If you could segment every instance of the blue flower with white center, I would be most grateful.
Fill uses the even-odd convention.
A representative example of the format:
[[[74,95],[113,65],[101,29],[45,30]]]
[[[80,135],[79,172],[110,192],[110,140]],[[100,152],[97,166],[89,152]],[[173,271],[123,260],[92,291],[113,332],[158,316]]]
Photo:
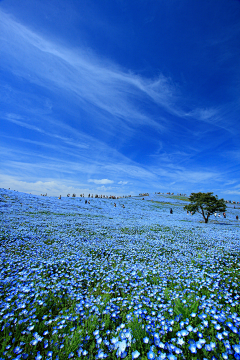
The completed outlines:
[[[83,350],[82,355],[85,356],[89,353],[88,352],[87,350]]]
[[[202,325],[203,323],[203,326],[208,328],[208,324],[209,324],[207,320],[203,320]]]
[[[210,342],[210,347],[211,345],[212,350],[214,350],[216,346],[216,343],[212,342]]]
[[[110,340],[113,345],[116,345],[119,340],[118,341],[118,337],[114,337]]]
[[[80,357],[81,357],[81,355],[83,351],[84,350],[80,347],[77,351],[77,356]]]
[[[217,323],[214,327],[216,330],[220,330],[221,328],[222,327],[218,324]]]
[[[203,345],[200,341],[197,341],[196,343],[196,347],[199,349],[201,349]]]
[[[180,337],[179,337],[177,341],[177,344],[181,346],[185,343],[184,339]]]
[[[193,328],[191,325],[188,325],[186,329],[190,332],[194,329]]]
[[[27,329],[28,331],[32,331],[34,329],[34,325],[30,325],[32,326],[28,326]]]
[[[154,359],[155,357],[155,353],[154,352],[150,350],[147,354],[147,358],[150,360]]]
[[[35,339],[31,341],[30,344],[34,346],[37,345],[38,341],[39,340]]]
[[[47,356],[52,357],[53,353],[52,351],[48,351]]]
[[[124,340],[126,337],[124,332],[122,332],[119,334],[120,340]]]
[[[190,333],[186,330],[185,329],[181,330],[181,336],[186,336]]]
[[[240,345],[232,345],[232,347],[237,354],[240,354]]]
[[[75,355],[73,354],[75,353],[71,352],[68,357],[69,358],[71,358]]]
[[[37,352],[37,357],[36,355],[35,360],[41,360],[42,359],[42,355],[41,357],[40,352]]]
[[[222,353],[222,356],[224,360],[227,360],[228,358],[228,354],[225,352],[226,353]]]
[[[132,351],[132,359],[137,359],[140,355],[140,354],[136,349],[133,353]]]
[[[177,355],[182,353],[183,351],[180,349],[176,347],[175,346],[175,350],[174,351]]]
[[[159,347],[159,345],[161,342],[158,338],[154,338],[154,345],[158,347]]]
[[[22,350],[18,345],[13,351],[14,351],[14,353],[18,355],[19,354],[23,351]]]
[[[166,359],[167,356],[166,353],[163,353],[161,352],[158,357],[158,359],[162,360]]]
[[[102,339],[100,336],[96,341],[96,342],[99,346],[100,343],[101,345]]]
[[[197,314],[193,312],[193,313],[190,314],[191,317],[195,318]]]
[[[149,339],[150,338],[146,337],[144,339],[143,337],[143,341],[145,344],[149,343]]]
[[[210,344],[205,344],[205,350],[208,351],[212,351],[212,348]]]
[[[96,354],[96,359],[102,359],[106,357],[108,355],[104,353],[102,349],[99,349],[97,355]]]
[[[223,338],[224,340],[223,334],[221,333],[217,333],[216,338],[221,341]]]
[[[193,354],[197,353],[197,349],[196,344],[190,344],[189,347],[189,351],[190,349],[191,353],[195,353]]]
[[[177,357],[175,355],[171,354],[170,354],[166,357],[170,360],[177,360]]]
[[[99,335],[99,330],[95,330],[93,333],[94,337],[95,336]]]
[[[118,349],[120,352],[120,353],[124,352],[127,346],[127,344],[126,340],[122,340],[124,341],[118,342]]]

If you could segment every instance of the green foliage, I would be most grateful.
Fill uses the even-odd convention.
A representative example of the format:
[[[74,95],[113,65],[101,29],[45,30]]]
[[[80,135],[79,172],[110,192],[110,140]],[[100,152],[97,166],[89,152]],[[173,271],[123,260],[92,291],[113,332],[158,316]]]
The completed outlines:
[[[205,223],[207,223],[210,216],[211,215],[216,212],[222,212],[226,211],[226,205],[224,199],[220,199],[219,200],[217,196],[214,196],[212,192],[204,193],[199,192],[197,193],[191,193],[189,200],[190,200],[190,204],[184,206],[184,210],[191,211],[194,215],[197,211],[198,212],[202,215],[205,221]]]

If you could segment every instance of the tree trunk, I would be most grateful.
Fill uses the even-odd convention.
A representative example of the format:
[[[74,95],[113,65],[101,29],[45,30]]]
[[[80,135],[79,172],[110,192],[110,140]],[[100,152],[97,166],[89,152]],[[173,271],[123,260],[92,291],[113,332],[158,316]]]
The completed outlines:
[[[207,218],[203,218],[205,219],[205,223],[208,223],[208,216]]]

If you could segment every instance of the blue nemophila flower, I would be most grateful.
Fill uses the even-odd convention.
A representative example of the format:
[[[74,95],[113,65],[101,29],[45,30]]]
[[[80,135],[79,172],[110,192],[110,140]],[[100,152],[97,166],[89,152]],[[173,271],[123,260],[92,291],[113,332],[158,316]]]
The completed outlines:
[[[210,344],[205,344],[205,350],[210,351],[212,351],[212,348]]]
[[[240,345],[232,345],[232,347],[237,354],[240,354]]]
[[[171,354],[170,354],[166,357],[170,360],[177,360],[177,357],[175,355]]]
[[[147,358],[150,360],[154,359],[155,357],[155,353],[154,352],[150,350],[147,354]]]
[[[210,342],[210,347],[211,345],[212,350],[214,350],[216,346],[216,343],[212,342]]]
[[[124,352],[127,346],[127,344],[126,340],[122,340],[124,341],[118,342],[118,349],[120,352],[120,353]]]
[[[221,341],[223,338],[224,340],[223,334],[221,333],[217,333],[216,338]]]
[[[190,316],[194,318],[194,316],[195,318],[197,314],[193,312],[193,313],[190,314]]]
[[[190,333],[186,330],[184,329],[180,331],[181,335],[182,336],[186,336]]]
[[[143,337],[143,341],[145,344],[149,343],[149,339],[150,338],[146,337],[144,339]]]
[[[30,344],[34,346],[37,345],[38,341],[39,340],[35,339],[31,341]]]
[[[174,351],[177,355],[182,353],[183,351],[180,349],[176,347],[175,347]]]
[[[75,353],[71,352],[68,357],[69,358],[71,358],[75,355],[73,354]]]
[[[217,330],[220,330],[221,328],[222,327],[218,324],[215,324],[214,328]]]
[[[166,353],[163,353],[161,352],[158,357],[159,360],[163,360],[166,359],[167,356]]]
[[[124,340],[125,338],[125,334],[126,333],[122,332],[119,334],[120,340]]]
[[[14,353],[18,355],[19,354],[23,351],[22,350],[18,345],[13,351]]]
[[[110,340],[114,347],[117,348],[117,344],[119,340],[118,341],[118,337],[114,337]]]
[[[42,358],[42,357],[39,351],[37,353],[37,357],[36,355],[35,360],[41,360]]]
[[[194,329],[193,328],[191,325],[188,325],[186,329],[190,332]]]
[[[158,347],[164,349],[165,348],[165,344],[163,342],[159,342],[158,345]]]
[[[140,354],[136,349],[133,353],[132,351],[132,359],[137,359],[140,355]]]
[[[106,355],[102,349],[99,349],[97,355],[96,354],[96,359],[102,359],[106,357],[107,357],[107,353]]]
[[[52,357],[53,353],[52,351],[48,351],[47,354],[47,356]]]
[[[88,352],[87,350],[83,350],[82,355],[85,356],[89,353]]]
[[[77,351],[78,358],[79,357],[81,357],[81,355],[83,351],[84,350],[80,347]]]
[[[222,332],[223,335],[227,337],[229,334],[229,332],[225,330]]]
[[[228,355],[226,351],[225,353],[223,353],[221,354],[224,360],[227,360],[228,359]]]
[[[180,337],[179,337],[177,341],[177,344],[181,346],[185,343],[184,339]]]
[[[96,340],[96,342],[98,345],[101,344],[102,340],[101,336],[100,338],[99,336]]]
[[[191,343],[188,348],[190,348],[188,349],[192,352],[190,353],[197,353],[197,347],[195,343],[193,343],[195,344]]]

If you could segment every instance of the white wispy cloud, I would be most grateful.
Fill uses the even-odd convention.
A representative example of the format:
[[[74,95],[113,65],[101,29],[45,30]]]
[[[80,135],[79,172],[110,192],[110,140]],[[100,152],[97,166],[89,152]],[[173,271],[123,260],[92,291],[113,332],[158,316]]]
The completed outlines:
[[[98,179],[89,179],[88,182],[96,184],[110,184],[114,183],[114,181],[107,179],[102,179],[96,180]]]
[[[160,123],[141,111],[135,103],[142,99],[154,101],[156,104],[160,104],[164,108],[169,109],[174,97],[174,88],[168,83],[168,79],[161,75],[156,79],[150,80],[129,72],[125,72],[114,65],[99,59],[96,55],[87,53],[82,49],[72,51],[48,40],[32,31],[9,16],[0,10],[0,21],[2,51],[6,60],[4,66],[17,75],[26,78],[32,82],[52,90],[56,92],[57,88],[69,93],[76,98],[83,108],[89,108],[89,103],[114,117],[123,127],[125,122],[132,125],[139,124],[144,124],[155,127],[160,131],[164,129],[167,124]],[[13,54],[18,54],[14,59]]]

